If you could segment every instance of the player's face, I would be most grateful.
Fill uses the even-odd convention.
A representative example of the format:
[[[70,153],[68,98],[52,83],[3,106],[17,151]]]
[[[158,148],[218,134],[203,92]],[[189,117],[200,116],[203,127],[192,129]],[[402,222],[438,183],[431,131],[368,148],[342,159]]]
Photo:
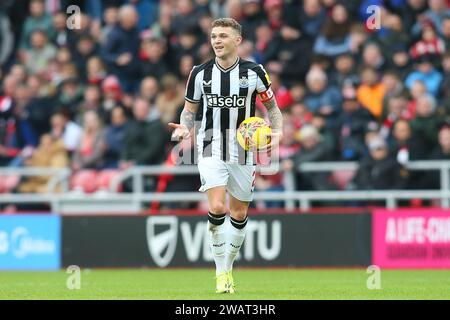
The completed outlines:
[[[216,57],[221,58],[225,58],[228,56],[237,54],[237,46],[241,43],[242,39],[240,35],[233,29],[229,27],[214,27],[211,32],[211,44],[215,53]]]

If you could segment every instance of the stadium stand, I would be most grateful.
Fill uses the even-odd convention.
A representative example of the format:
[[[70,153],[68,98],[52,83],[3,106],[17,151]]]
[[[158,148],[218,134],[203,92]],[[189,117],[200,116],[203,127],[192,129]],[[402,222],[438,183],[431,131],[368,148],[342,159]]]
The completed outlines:
[[[352,190],[386,192],[392,188],[410,193],[399,194],[398,205],[414,205],[421,196],[415,191],[440,190],[429,194],[423,193],[421,205],[431,205],[433,199],[442,199],[448,207],[448,168],[447,164],[419,165],[412,171],[414,161],[450,160],[450,0],[349,1],[331,0],[179,0],[92,0],[76,1],[82,12],[78,15],[65,12],[71,0],[30,0],[25,1],[2,1],[0,5],[0,170],[0,210],[40,209],[36,204],[23,204],[20,195],[38,193],[51,204],[51,196],[62,192],[70,200],[70,196],[114,192],[117,201],[133,192],[180,193],[197,192],[200,182],[194,170],[184,175],[164,173],[138,174],[129,170],[165,164],[171,167],[175,165],[170,156],[175,143],[170,141],[169,121],[177,122],[183,105],[184,88],[191,68],[213,57],[208,37],[211,22],[218,17],[233,17],[243,25],[244,41],[239,53],[242,57],[265,65],[272,79],[272,87],[284,116],[284,134],[280,149],[282,172],[272,176],[257,175],[256,191],[274,194],[272,198],[261,198],[256,207],[293,207],[287,203],[302,196],[291,192],[304,191],[303,206],[324,204],[310,192],[323,191],[330,201],[339,190],[348,201],[344,205],[365,205],[370,198],[369,194],[351,196]],[[29,176],[32,167],[55,169],[71,168],[69,175],[64,171],[58,176]],[[373,4],[380,7],[380,26],[372,30],[368,22],[368,7]],[[326,172],[312,169],[308,171],[297,170],[305,163],[314,164],[334,162]],[[193,196],[171,205],[192,208],[202,207]],[[67,29],[67,18],[80,20],[79,28]],[[358,163],[353,167],[340,168],[338,163]],[[265,116],[265,109],[258,103],[259,115]],[[191,145],[182,145],[184,153],[192,149]],[[295,172],[290,178],[285,175],[293,168]],[[124,209],[131,198],[124,198]],[[382,194],[377,200],[390,198]]]

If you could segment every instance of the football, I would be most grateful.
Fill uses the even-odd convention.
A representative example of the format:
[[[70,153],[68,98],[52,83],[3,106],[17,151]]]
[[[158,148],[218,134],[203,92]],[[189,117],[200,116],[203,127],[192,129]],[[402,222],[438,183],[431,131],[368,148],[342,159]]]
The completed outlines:
[[[272,131],[270,125],[263,119],[259,117],[251,117],[244,120],[239,126],[237,133],[237,138],[238,142],[242,148],[246,150],[255,149],[259,149],[265,146],[270,143],[271,139],[271,135]]]

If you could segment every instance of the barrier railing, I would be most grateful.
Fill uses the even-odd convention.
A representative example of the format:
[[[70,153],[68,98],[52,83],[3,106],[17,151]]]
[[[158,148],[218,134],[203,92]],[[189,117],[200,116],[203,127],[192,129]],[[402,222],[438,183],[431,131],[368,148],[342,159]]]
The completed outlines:
[[[144,192],[144,176],[165,174],[184,175],[198,174],[198,169],[195,165],[174,167],[158,166],[132,167],[124,171],[111,181],[109,192],[100,194],[74,194],[69,191],[69,178],[71,173],[69,169],[27,168],[0,168],[0,176],[10,174],[24,176],[41,175],[52,176],[49,182],[49,189],[54,191],[57,185],[61,183],[62,193],[34,194],[0,194],[0,203],[25,203],[50,202],[53,212],[59,212],[65,203],[104,204],[106,208],[117,203],[129,203],[132,211],[137,211],[141,209],[143,204],[153,201],[166,202],[191,201],[200,201],[205,200],[205,195],[198,192],[178,192],[152,193]],[[329,201],[340,202],[378,200],[385,201],[386,207],[395,208],[400,200],[408,200],[417,198],[424,199],[433,199],[440,200],[443,208],[450,208],[450,161],[416,161],[405,164],[410,171],[440,171],[440,190],[405,190],[349,191],[345,190],[333,191],[295,191],[295,171],[284,171],[283,176],[284,192],[255,192],[255,201],[264,200],[284,201],[286,210],[292,210],[298,207],[305,210],[309,209],[313,201],[325,202]],[[356,171],[359,163],[353,162],[323,162],[321,163],[303,163],[296,169],[302,172],[332,172],[338,170],[345,170]],[[116,188],[128,178],[132,179],[133,193],[118,193]]]

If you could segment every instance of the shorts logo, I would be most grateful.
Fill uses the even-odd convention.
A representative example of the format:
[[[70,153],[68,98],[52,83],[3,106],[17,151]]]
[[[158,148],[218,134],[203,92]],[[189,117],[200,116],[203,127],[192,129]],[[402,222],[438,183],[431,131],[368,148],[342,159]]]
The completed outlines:
[[[248,88],[249,86],[249,82],[247,77],[243,76],[243,77],[239,79],[239,84],[240,88]]]
[[[246,104],[246,96],[240,96],[236,95],[228,96],[220,96],[216,94],[206,94],[207,101],[208,107],[213,108],[245,108]]]

